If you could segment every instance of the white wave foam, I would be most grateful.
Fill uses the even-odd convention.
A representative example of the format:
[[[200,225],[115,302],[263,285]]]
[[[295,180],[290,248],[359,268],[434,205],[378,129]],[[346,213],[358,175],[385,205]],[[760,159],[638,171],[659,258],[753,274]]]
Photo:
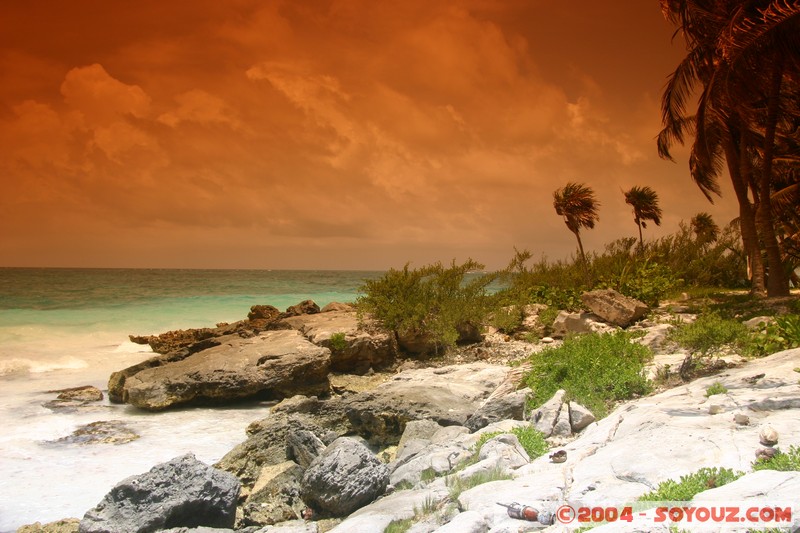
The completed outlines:
[[[28,374],[30,373],[35,374],[61,370],[86,369],[89,365],[87,361],[74,357],[63,357],[59,359],[46,361],[38,361],[33,359],[15,358],[4,360],[0,360],[0,376],[14,376]]]

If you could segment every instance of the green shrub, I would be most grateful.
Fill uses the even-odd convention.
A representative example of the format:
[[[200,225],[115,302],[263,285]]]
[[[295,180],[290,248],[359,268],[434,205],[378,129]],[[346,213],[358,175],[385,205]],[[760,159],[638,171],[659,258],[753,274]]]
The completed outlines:
[[[793,471],[800,471],[800,447],[790,446],[788,452],[783,453],[779,451],[776,455],[769,459],[760,459],[753,463],[753,471],[762,470]]]
[[[748,340],[746,346],[746,352],[748,355],[759,356],[768,355],[783,350],[800,347],[800,315],[784,315],[782,316],[775,316],[772,323],[766,324],[758,331],[752,334]]]
[[[681,477],[679,481],[669,480],[660,483],[655,490],[640,497],[638,501],[691,501],[695,495],[709,489],[722,486],[736,480],[745,474],[731,469],[714,467],[712,468],[702,468],[695,472]]]
[[[342,351],[346,349],[348,345],[346,340],[346,336],[344,332],[336,332],[331,335],[330,342],[330,348],[334,351]]]
[[[714,382],[712,385],[707,388],[706,392],[706,396],[709,397],[713,395],[724,394],[728,392],[728,389],[722,384],[718,382]]]
[[[741,346],[747,341],[749,333],[746,327],[737,320],[725,319],[715,312],[707,312],[702,314],[692,323],[680,323],[668,333],[668,339],[695,353],[705,356],[726,346]]]
[[[523,448],[532,460],[543,455],[548,451],[549,447],[542,433],[537,430],[531,425],[519,427],[515,427],[509,433],[515,435]],[[486,432],[481,434],[475,446],[474,454],[472,460],[476,461],[481,449],[485,443],[495,437],[504,433],[500,431]]]
[[[512,333],[521,327],[524,319],[522,308],[523,307],[516,305],[504,306],[494,312],[492,316],[491,325],[501,332],[506,333]]]
[[[483,323],[489,311],[486,287],[495,279],[493,275],[473,276],[468,280],[464,278],[469,273],[483,268],[482,264],[469,260],[459,266],[454,263],[448,268],[439,263],[412,270],[407,264],[402,270],[392,269],[380,278],[366,281],[361,288],[363,295],[356,300],[359,313],[368,313],[388,330],[404,334],[418,334],[427,335],[443,346],[454,346],[459,338],[458,328],[467,324],[478,325]]]
[[[384,529],[383,533],[405,533],[411,528],[414,523],[414,519],[410,518],[406,519],[396,519],[389,523],[385,529]]]
[[[533,391],[532,407],[538,407],[548,400],[560,389],[565,389],[569,397],[591,409],[598,418],[604,417],[615,402],[648,393],[652,388],[644,373],[644,366],[652,357],[652,352],[640,344],[631,342],[632,335],[624,331],[608,334],[590,334],[567,338],[561,346],[548,348],[530,357],[532,368],[525,377],[525,382]]]

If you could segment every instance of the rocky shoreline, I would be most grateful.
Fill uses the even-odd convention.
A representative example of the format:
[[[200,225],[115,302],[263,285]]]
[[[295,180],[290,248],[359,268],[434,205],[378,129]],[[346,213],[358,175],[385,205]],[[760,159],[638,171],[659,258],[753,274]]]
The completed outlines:
[[[365,532],[382,532],[393,522],[408,521],[409,532],[568,530],[570,526],[513,519],[498,502],[530,505],[548,516],[563,502],[610,507],[630,502],[664,482],[705,467],[731,467],[747,474],[729,485],[700,492],[695,501],[790,502],[796,527],[800,522],[800,472],[751,471],[765,427],[775,432],[784,448],[800,445],[800,374],[800,348],[748,362],[732,354],[720,373],[624,403],[601,420],[559,394],[532,414],[525,411],[526,391],[518,389],[524,367],[508,365],[559,340],[547,337],[534,344],[492,331],[442,358],[411,356],[401,347],[415,343],[381,330],[343,303],[320,309],[310,300],[281,312],[270,306],[254,306],[245,321],[131,340],[149,344],[159,355],[110,376],[108,398],[154,412],[174,407],[250,400],[276,401],[268,417],[249,424],[245,440],[212,467],[185,455],[121,482],[84,518],[21,527],[20,532],[128,531]],[[551,327],[555,337],[571,332],[611,330],[622,327],[645,330],[641,342],[655,349],[651,375],[673,368],[685,355],[665,342],[668,315],[644,320],[637,304],[602,294],[584,300],[591,313],[561,313]],[[533,426],[547,437],[553,453],[531,458],[511,430]],[[598,527],[597,531],[669,531],[644,520]],[[96,391],[72,391],[59,401],[72,408],[92,404]],[[498,478],[457,492],[452,488],[481,475]],[[713,381],[727,386],[727,393],[707,398],[706,391]],[[542,333],[535,308],[528,311],[527,328]],[[487,432],[491,434],[477,456],[475,445]]]

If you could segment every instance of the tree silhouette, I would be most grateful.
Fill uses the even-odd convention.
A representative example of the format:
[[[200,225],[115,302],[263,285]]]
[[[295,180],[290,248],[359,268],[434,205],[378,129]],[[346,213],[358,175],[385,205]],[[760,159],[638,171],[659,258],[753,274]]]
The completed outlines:
[[[695,215],[691,220],[690,224],[696,238],[697,243],[704,247],[710,243],[717,241],[720,232],[720,228],[714,221],[711,215],[706,212],[702,212]]]
[[[642,232],[642,228],[646,228],[646,222],[649,220],[653,221],[658,227],[661,223],[662,211],[658,204],[658,195],[651,187],[647,186],[640,187],[634,186],[629,190],[624,192],[625,202],[633,207],[634,221],[637,225],[639,233],[640,250],[644,249]]]
[[[580,229],[584,227],[589,229],[594,228],[595,223],[598,219],[598,208],[600,204],[596,199],[592,189],[582,184],[570,182],[561,189],[557,189],[553,194],[554,200],[553,204],[557,214],[563,217],[567,227],[576,237],[581,258],[586,265],[586,258],[580,236]]]

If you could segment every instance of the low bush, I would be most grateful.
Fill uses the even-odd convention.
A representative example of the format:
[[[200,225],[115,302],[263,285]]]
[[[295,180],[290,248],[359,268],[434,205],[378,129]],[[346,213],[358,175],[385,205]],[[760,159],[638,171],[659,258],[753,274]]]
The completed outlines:
[[[727,484],[741,477],[745,473],[726,468],[712,467],[714,468],[702,468],[695,472],[681,477],[679,481],[669,480],[660,483],[655,490],[638,498],[639,501],[688,501],[701,492]]]
[[[706,398],[715,395],[728,393],[728,389],[722,384],[717,381],[707,388],[706,393]]]
[[[402,270],[392,269],[380,278],[366,281],[359,291],[363,294],[357,301],[357,308],[361,314],[368,313],[388,330],[404,334],[422,334],[430,336],[434,341],[445,347],[454,346],[459,338],[458,327],[470,324],[478,326],[484,322],[490,308],[486,287],[495,279],[493,275],[472,276],[467,280],[467,273],[483,269],[483,265],[469,259],[464,264],[446,267],[439,263],[412,270],[407,264]]]
[[[707,312],[699,315],[695,321],[690,323],[678,323],[669,333],[667,338],[693,353],[706,356],[725,347],[743,347],[748,340],[749,334],[747,327],[737,320],[722,318],[717,312]]]
[[[530,458],[532,460],[543,455],[548,451],[549,447],[542,433],[537,430],[531,425],[513,428],[509,433],[514,434]],[[483,445],[491,439],[505,432],[496,431],[494,432],[486,432],[480,435],[479,439],[475,446],[474,457],[476,461]]]
[[[560,389],[565,389],[569,397],[591,409],[598,418],[605,416],[615,402],[632,398],[650,392],[651,386],[644,373],[644,366],[652,357],[652,352],[647,348],[631,341],[633,336],[625,331],[606,334],[589,334],[567,338],[561,346],[548,348],[530,357],[532,367],[523,380],[532,389],[532,407],[538,407],[548,400]]]
[[[782,452],[778,451],[776,455],[768,459],[760,459],[753,463],[753,471],[762,470],[793,471],[800,471],[800,447],[794,446],[790,446],[788,452]]]
[[[766,324],[758,331],[752,334],[747,342],[746,354],[754,356],[762,356],[788,349],[800,347],[800,315],[793,315],[775,316],[772,322]]]
[[[336,332],[331,335],[330,342],[330,346],[331,350],[336,351],[342,351],[346,349],[347,345],[346,336],[344,332]]]

